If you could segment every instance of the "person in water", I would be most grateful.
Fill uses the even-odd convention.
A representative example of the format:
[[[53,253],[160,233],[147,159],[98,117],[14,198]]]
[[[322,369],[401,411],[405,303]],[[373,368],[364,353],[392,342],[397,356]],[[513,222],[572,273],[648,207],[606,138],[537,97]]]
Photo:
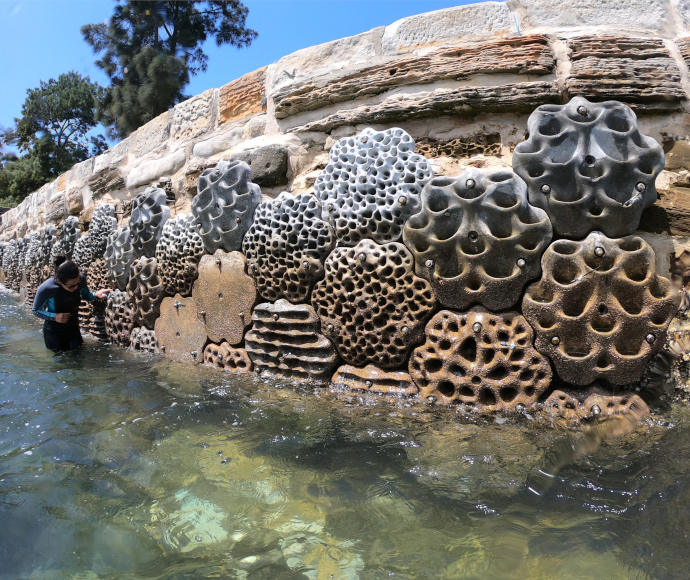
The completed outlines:
[[[105,298],[111,289],[100,289],[94,295],[87,287],[85,277],[81,274],[77,265],[63,257],[58,257],[55,262],[55,275],[47,280],[38,288],[33,305],[32,311],[34,315],[44,320],[43,334],[46,347],[54,352],[77,349],[83,341],[79,327],[78,310],[81,299],[91,301]]]

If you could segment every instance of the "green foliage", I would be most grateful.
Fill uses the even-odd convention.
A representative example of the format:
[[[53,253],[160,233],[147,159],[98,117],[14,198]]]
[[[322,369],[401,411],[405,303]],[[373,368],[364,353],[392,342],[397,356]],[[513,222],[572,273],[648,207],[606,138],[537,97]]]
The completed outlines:
[[[206,70],[208,58],[201,47],[208,38],[215,38],[217,45],[228,44],[238,47],[248,46],[258,34],[245,26],[248,9],[238,0],[146,1],[118,0],[108,24],[84,25],[81,30],[85,40],[100,57],[95,63],[110,77],[111,86],[99,110],[100,120],[114,127],[119,137],[124,137],[185,98],[182,91],[189,81],[190,76]]]
[[[69,72],[47,82],[41,81],[39,88],[27,90],[27,97],[22,107],[22,117],[15,119],[15,129],[0,131],[0,198],[20,200],[77,163],[91,156],[96,155],[108,148],[102,135],[88,135],[97,124],[96,115],[98,101],[104,98],[104,88],[75,72]],[[10,147],[16,147],[21,153],[20,157],[10,151]]]

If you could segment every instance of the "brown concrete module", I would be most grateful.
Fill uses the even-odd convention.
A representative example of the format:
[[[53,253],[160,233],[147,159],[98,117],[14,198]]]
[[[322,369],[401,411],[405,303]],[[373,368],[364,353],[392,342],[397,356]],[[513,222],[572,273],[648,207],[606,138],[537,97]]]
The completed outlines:
[[[131,331],[134,326],[133,317],[133,311],[127,293],[117,290],[113,290],[108,296],[105,312],[105,325],[107,334],[113,343],[121,345],[125,347],[129,345]]]
[[[159,272],[167,295],[171,296],[177,293],[190,296],[193,283],[197,276],[197,265],[204,252],[204,246],[196,224],[192,215],[178,215],[177,217],[166,220],[155,253]]]
[[[106,300],[97,300],[89,303],[89,314],[88,321],[82,328],[91,334],[94,338],[105,342],[109,340],[106,328],[105,319]],[[87,286],[94,293],[100,289],[111,287],[111,280],[109,271],[103,259],[98,259],[93,262],[86,273]]]
[[[260,203],[254,214],[254,221],[245,235],[242,244],[242,250],[246,257],[249,273],[255,281],[257,290],[262,297],[270,301],[286,298],[294,303],[299,303],[308,299],[311,289],[315,282],[323,277],[324,270],[323,261],[335,244],[335,235],[331,226],[321,218],[321,202],[312,194],[293,195],[284,191],[274,200]]]
[[[230,82],[220,88],[218,97],[220,118],[221,124],[250,115],[261,113],[266,110],[266,103],[264,83],[266,67],[263,67]]]
[[[660,233],[664,232],[675,236],[690,237],[690,187],[674,186],[667,190],[658,190],[659,200],[642,214],[639,229],[646,231]]]
[[[481,413],[512,410],[521,405],[527,408],[535,406],[539,397],[549,386],[552,373],[548,361],[532,345],[533,331],[522,315],[511,312],[492,314],[479,306],[465,313],[457,313],[446,310],[438,312],[426,326],[426,343],[414,350],[409,363],[410,375],[419,388],[421,397],[443,404],[462,404]]]
[[[89,177],[87,183],[95,199],[101,197],[107,193],[118,190],[124,189],[125,185],[125,181],[118,168],[106,167]]]
[[[340,366],[331,379],[331,383],[337,387],[344,387],[356,391],[365,391],[371,393],[401,397],[409,397],[418,395],[418,388],[407,372],[397,371],[384,371],[373,365],[367,365],[363,369],[349,365]]]
[[[439,303],[447,307],[463,310],[472,304],[479,303],[492,310],[510,308],[519,301],[525,285],[539,275],[541,255],[552,238],[551,223],[545,211],[529,204],[526,184],[510,170],[486,171],[469,168],[458,177],[434,177],[422,190],[420,211],[408,219],[403,229],[403,240],[414,256],[416,273],[431,283]]]
[[[246,265],[245,258],[241,252],[225,252],[218,249],[214,255],[203,255],[198,267],[199,275],[193,286],[192,295],[197,305],[199,317],[205,324],[208,338],[217,343],[224,340],[234,346],[242,341],[245,329],[251,324],[251,312],[256,302],[257,294],[254,280],[245,273]]]
[[[164,286],[158,272],[157,262],[155,258],[142,257],[132,263],[127,288],[127,292],[132,303],[133,311],[133,320],[135,325],[153,328],[154,324],[160,313],[160,304],[164,297]]]
[[[295,305],[281,298],[274,303],[264,303],[256,306],[252,315],[252,327],[245,337],[245,347],[257,371],[266,373],[279,378],[292,381],[307,380],[323,383],[328,382],[334,369],[338,363],[338,357],[334,346],[326,337],[319,333],[319,319],[311,306],[303,304]]]
[[[445,141],[429,138],[424,138],[416,139],[416,143],[415,152],[427,158],[448,157],[462,158],[481,154],[485,156],[499,156],[501,152],[501,137],[499,133],[490,133],[484,134],[481,133],[467,137],[459,137]]]
[[[583,36],[569,39],[567,43],[570,52],[571,68],[566,79],[566,89],[570,96],[582,96],[595,99],[617,99],[646,110],[676,110],[687,97],[681,83],[680,70],[666,48],[662,39],[654,38],[638,38],[611,36]]]
[[[379,103],[340,110],[323,118],[291,128],[288,132],[305,131],[328,132],[337,127],[364,124],[379,124],[397,122],[402,118],[409,119],[436,117],[445,115],[458,116],[474,116],[481,112],[529,112],[537,106],[547,103],[560,103],[561,95],[555,79],[546,81],[510,82],[488,86],[450,88],[441,88],[425,92],[392,95],[385,98]]]
[[[323,333],[334,342],[342,359],[351,365],[362,366],[371,363],[384,369],[391,369],[404,364],[411,347],[423,338],[423,327],[433,310],[436,300],[430,283],[414,274],[412,255],[402,244],[394,242],[381,245],[364,238],[353,248],[337,247],[325,261],[325,278],[316,284],[312,293],[312,303],[321,320]]]
[[[426,84],[444,80],[460,80],[476,75],[507,74],[520,74],[536,76],[552,73],[555,67],[555,59],[546,36],[540,35],[524,36],[464,44],[460,46],[438,50],[425,55],[399,58],[338,77],[320,81],[305,82],[297,86],[291,85],[288,89],[276,92],[273,96],[275,104],[275,116],[280,119],[300,112],[318,109],[336,103],[349,101],[366,96],[378,94],[400,86]]]
[[[614,384],[628,384],[639,380],[649,360],[663,346],[668,325],[678,308],[680,298],[668,279],[657,275],[653,250],[641,237],[633,236],[612,240],[599,232],[593,232],[582,241],[559,240],[551,244],[542,257],[542,279],[528,287],[522,302],[522,312],[536,332],[535,347],[550,358],[562,380],[577,385],[587,385],[598,379],[605,379]]]
[[[158,353],[159,351],[158,343],[154,331],[144,327],[134,327],[130,335],[130,344],[129,349],[153,353]]]
[[[210,343],[205,347],[203,355],[204,357],[204,364],[226,371],[238,373],[247,373],[253,371],[253,365],[246,350],[242,348],[233,348],[225,341],[220,344]]]
[[[554,390],[543,403],[543,412],[553,417],[557,417],[568,422],[579,422],[584,419],[597,417],[604,418],[619,415],[628,415],[637,420],[641,420],[649,414],[649,407],[639,395],[631,393],[608,394],[593,388],[585,393],[576,393],[560,390]]]
[[[203,323],[197,316],[198,308],[193,298],[184,298],[177,293],[174,298],[168,297],[163,300],[160,309],[160,316],[155,322],[155,332],[160,351],[175,359],[201,362],[203,358],[203,349],[207,340],[206,329]]]

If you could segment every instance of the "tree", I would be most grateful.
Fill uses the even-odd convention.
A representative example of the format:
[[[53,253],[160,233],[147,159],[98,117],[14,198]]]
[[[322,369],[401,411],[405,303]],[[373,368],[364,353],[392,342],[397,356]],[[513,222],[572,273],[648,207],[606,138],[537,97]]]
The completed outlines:
[[[100,119],[106,124],[114,126],[117,134],[122,138],[185,98],[182,92],[191,76],[207,70],[208,57],[201,47],[208,38],[214,38],[218,46],[228,44],[238,47],[248,46],[258,33],[246,27],[247,8],[238,0],[147,1],[116,0],[117,4],[108,24],[95,24],[83,26],[81,30],[85,40],[100,57],[95,63],[109,76],[111,86],[99,110]]]
[[[39,88],[27,90],[27,97],[22,107],[21,117],[15,119],[16,128],[3,130],[0,134],[0,197],[10,197],[19,200],[79,162],[92,155],[96,155],[107,149],[105,138],[101,135],[90,134],[97,123],[96,115],[98,102],[104,98],[104,88],[75,72],[69,72],[47,82],[41,81]],[[17,148],[22,154],[18,156],[10,151],[10,147]]]

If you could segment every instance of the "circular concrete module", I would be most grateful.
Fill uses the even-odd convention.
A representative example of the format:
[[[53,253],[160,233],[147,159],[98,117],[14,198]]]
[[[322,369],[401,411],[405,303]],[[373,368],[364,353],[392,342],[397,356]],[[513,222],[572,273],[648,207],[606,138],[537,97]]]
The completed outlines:
[[[198,267],[199,275],[193,286],[192,295],[197,305],[199,318],[204,322],[209,339],[217,343],[225,340],[231,345],[236,345],[242,342],[245,330],[251,323],[251,315],[257,296],[254,280],[245,273],[246,263],[244,256],[239,252],[226,252],[218,249],[214,255],[203,255]]]
[[[156,320],[154,328],[160,351],[173,358],[180,360],[186,360],[200,363],[203,359],[203,349],[207,340],[206,329],[202,321],[198,318],[196,301],[189,297],[185,298],[178,294],[174,297],[168,297],[163,300],[160,309],[160,317]]]
[[[542,105],[531,114],[528,121],[528,139],[516,146],[513,155],[513,170],[527,182],[530,202],[547,211],[557,235],[580,238],[597,229],[610,237],[626,236],[636,230],[643,210],[656,202],[655,179],[664,166],[664,154],[661,145],[652,138],[639,133],[636,115],[628,106],[616,101],[593,103],[581,97],[575,97],[566,105]]]
[[[535,347],[550,358],[562,380],[578,385],[587,385],[598,379],[605,379],[614,384],[627,384],[639,380],[649,360],[663,345],[668,325],[678,308],[680,297],[668,279],[657,275],[653,250],[642,238],[635,236],[611,239],[599,232],[593,232],[582,241],[559,240],[551,244],[542,257],[542,278],[527,288],[522,304],[522,312],[536,332]]]
[[[524,285],[539,275],[541,255],[551,240],[552,228],[545,211],[528,204],[526,184],[511,171],[502,170],[489,172],[470,168],[457,177],[436,177],[427,183],[421,193],[421,209],[406,222],[403,232],[403,241],[415,256],[415,273],[430,281],[439,302],[447,307],[463,310],[478,302],[493,311],[508,308],[519,302]]]

